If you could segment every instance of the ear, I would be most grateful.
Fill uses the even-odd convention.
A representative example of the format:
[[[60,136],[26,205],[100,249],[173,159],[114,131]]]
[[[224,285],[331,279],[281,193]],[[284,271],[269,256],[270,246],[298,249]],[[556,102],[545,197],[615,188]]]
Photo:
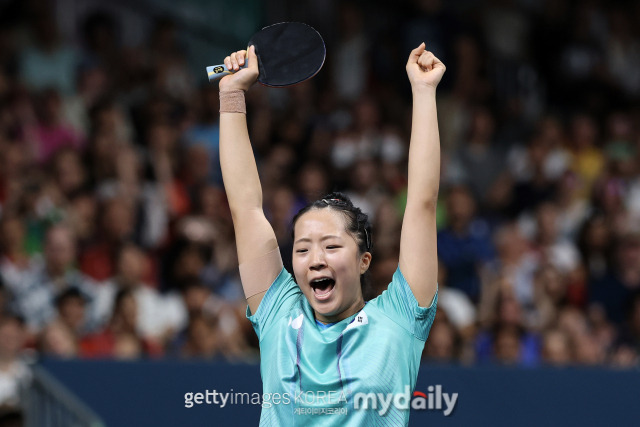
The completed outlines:
[[[370,252],[366,252],[361,256],[360,265],[360,274],[363,274],[369,269],[372,258],[372,256]]]

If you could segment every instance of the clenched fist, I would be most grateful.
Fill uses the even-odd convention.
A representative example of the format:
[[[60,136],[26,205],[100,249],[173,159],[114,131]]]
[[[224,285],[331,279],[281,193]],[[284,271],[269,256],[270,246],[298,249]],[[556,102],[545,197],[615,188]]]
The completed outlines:
[[[413,91],[424,89],[435,89],[440,81],[446,69],[445,65],[431,52],[426,50],[424,42],[411,52],[406,67],[407,72]]]

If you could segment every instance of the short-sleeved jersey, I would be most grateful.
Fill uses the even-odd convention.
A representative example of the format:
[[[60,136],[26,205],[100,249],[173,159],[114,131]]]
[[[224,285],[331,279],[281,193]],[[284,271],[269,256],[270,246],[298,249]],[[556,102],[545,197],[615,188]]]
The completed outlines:
[[[408,424],[409,410],[390,406],[383,415],[379,404],[374,410],[371,401],[367,410],[357,398],[360,393],[381,393],[385,396],[391,394],[413,392],[416,383],[422,351],[435,316],[437,301],[437,292],[429,308],[421,308],[398,267],[388,288],[378,297],[368,302],[361,311],[327,328],[318,326],[311,306],[289,272],[284,268],[266,293],[253,316],[247,307],[247,316],[252,323],[259,339],[261,354],[261,372],[265,403],[261,412],[260,426],[299,426],[303,425],[324,426],[402,426]]]

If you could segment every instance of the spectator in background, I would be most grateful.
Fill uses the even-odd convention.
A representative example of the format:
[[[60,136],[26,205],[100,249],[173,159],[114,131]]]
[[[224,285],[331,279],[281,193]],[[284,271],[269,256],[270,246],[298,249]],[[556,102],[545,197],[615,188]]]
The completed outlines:
[[[485,208],[487,201],[486,197],[488,192],[504,172],[505,156],[495,145],[494,135],[495,131],[495,119],[488,108],[478,107],[472,115],[468,137],[455,156],[449,168],[450,180],[456,183],[464,183],[468,188],[481,209]]]
[[[374,239],[376,247],[376,256],[386,255],[385,251],[396,256],[399,251],[398,243],[400,236],[402,224],[402,217],[393,201],[387,196],[383,196],[380,200],[375,216],[375,220],[373,224],[374,234]]]
[[[327,173],[327,167],[314,161],[310,161],[302,165],[298,173],[297,184],[297,205],[305,205],[329,192],[329,185],[330,179]]]
[[[170,345],[173,355],[180,357],[201,357],[210,358],[221,354],[229,360],[237,360],[244,359],[249,352],[248,345],[241,323],[241,317],[244,306],[235,306],[213,295],[209,289],[197,280],[192,280],[185,283],[181,289],[189,317],[189,324],[178,334]],[[203,338],[203,342],[197,342],[198,335]]]
[[[378,209],[385,198],[385,194],[384,190],[381,186],[380,177],[378,173],[379,168],[377,162],[372,159],[362,160],[356,162],[350,172],[349,186],[351,190],[346,193],[354,203],[361,207],[362,211],[368,215],[373,224],[376,220],[376,216]]]
[[[339,10],[339,39],[335,46],[334,60],[331,65],[332,80],[339,98],[346,101],[352,101],[358,98],[364,91],[367,86],[370,65],[367,60],[369,51],[368,40],[365,30],[363,11],[352,1],[341,2]]]
[[[15,205],[20,196],[24,186],[25,177],[25,173],[28,163],[29,152],[23,148],[23,144],[19,141],[2,141],[0,138],[0,146],[2,150],[0,153],[0,209],[7,211],[11,209],[15,209]]]
[[[187,214],[191,208],[187,186],[179,178],[178,173],[180,166],[181,150],[179,138],[180,134],[162,118],[160,122],[152,122],[147,130],[147,152],[150,168],[153,174],[156,185],[163,189],[169,217],[173,219]],[[155,112],[161,117],[164,113],[161,107],[159,112]]]
[[[522,331],[513,326],[501,326],[493,333],[492,348],[492,356],[491,361],[496,364],[508,366],[521,364],[523,358],[521,344],[521,337]]]
[[[192,358],[211,359],[215,357],[220,350],[219,344],[217,338],[217,331],[213,319],[207,317],[202,315],[192,315],[186,330],[186,339],[180,348],[178,353],[181,358]]]
[[[393,274],[397,268],[399,257],[399,248],[394,248],[394,251],[380,251],[380,253],[376,252],[376,262],[371,266],[370,282],[371,287],[369,299],[374,298],[379,295],[387,289],[389,282],[388,280],[389,274]],[[374,237],[374,245],[377,245],[377,241]]]
[[[177,34],[176,24],[171,17],[166,16],[156,19],[151,35],[147,52],[153,78],[154,89],[167,94],[175,99],[187,101],[191,97],[194,91],[193,77],[187,65],[185,54],[187,47],[180,44]]]
[[[94,67],[98,67],[109,76],[113,76],[115,82],[117,82],[123,77],[119,74],[124,71],[121,66],[121,59],[122,53],[119,44],[119,24],[116,18],[108,12],[98,10],[88,14],[80,25],[82,32],[83,49],[82,54],[82,66],[86,70]],[[80,87],[78,92],[83,93]]]
[[[138,334],[138,306],[132,289],[122,288],[116,293],[113,303],[113,314],[106,328],[101,332],[84,337],[80,342],[79,353],[81,357],[94,358],[137,359],[144,356],[157,357],[162,354],[162,347],[155,341],[146,339]]]
[[[536,234],[534,240],[534,248],[540,259],[541,263],[548,263],[554,266],[564,274],[570,274],[580,267],[580,259],[578,251],[573,242],[562,237],[559,232],[558,209],[553,203],[542,203],[538,208],[536,212]]]
[[[351,112],[352,125],[348,130],[339,134],[334,143],[331,155],[332,165],[337,169],[342,171],[362,161],[380,160],[386,163],[397,164],[405,158],[407,149],[399,134],[398,130],[384,121],[381,110],[376,99],[370,96],[362,96],[355,104]]]
[[[21,392],[22,388],[27,386],[31,378],[31,373],[29,367],[20,359],[20,355],[26,340],[26,333],[24,324],[21,318],[14,316],[2,316],[0,319],[0,407],[5,407],[19,410],[24,403],[21,400]]]
[[[618,6],[610,13],[609,37],[606,41],[606,46],[603,52],[605,56],[604,61],[608,72],[620,92],[626,94],[627,98],[640,95],[640,77],[636,71],[640,68],[640,41],[634,35],[633,22],[628,13],[626,13],[622,7]]]
[[[112,75],[109,75],[104,67],[97,64],[87,64],[79,69],[76,95],[62,99],[62,119],[73,131],[77,135],[84,140],[89,136],[91,129],[90,113],[100,100],[104,98],[112,87]]]
[[[491,61],[498,61],[498,66],[514,62],[524,57],[528,53],[527,48],[529,41],[529,35],[531,31],[531,16],[527,14],[524,8],[518,6],[517,2],[510,0],[495,0],[488,2],[486,7],[482,8],[483,14],[481,20],[483,33],[488,45],[488,51],[492,53]]]
[[[439,303],[449,322],[450,326],[454,327],[456,334],[466,341],[472,339],[476,332],[476,321],[477,319],[476,308],[466,294],[460,290],[451,288],[447,285],[447,277],[448,273],[446,268],[440,261],[438,269],[438,281]]]
[[[116,260],[116,268],[114,276],[100,287],[100,294],[99,311],[101,319],[106,320],[115,309],[114,296],[125,290],[134,299],[136,307],[134,329],[140,337],[160,343],[164,342],[174,333],[183,327],[186,322],[186,315],[184,303],[181,297],[174,293],[162,295],[156,290],[143,282],[146,271],[150,266],[145,253],[138,247],[132,244],[124,244],[119,251]]]
[[[467,187],[453,187],[447,193],[447,227],[438,232],[438,254],[448,273],[448,283],[450,287],[462,290],[472,301],[477,302],[480,296],[480,270],[482,266],[494,258],[494,249],[490,237],[490,231],[487,223],[475,216],[475,203]]]
[[[624,309],[627,302],[636,295],[640,293],[640,234],[631,234],[621,238],[615,249],[615,261],[611,268],[604,276],[597,278],[592,278],[589,283],[590,302],[601,304],[606,312],[608,319],[618,324],[624,320]]]
[[[553,329],[546,332],[543,337],[543,344],[541,357],[544,364],[552,366],[565,366],[571,363],[572,359],[571,349],[569,340],[565,333],[560,330]]]
[[[20,78],[30,90],[38,91],[47,88],[51,88],[64,95],[70,95],[74,93],[75,85],[75,74],[78,61],[76,52],[68,45],[60,40],[56,23],[54,19],[54,14],[50,8],[49,3],[42,3],[41,10],[36,11],[36,15],[30,23],[32,27],[31,32],[32,39],[30,44],[22,51],[20,59]]]
[[[629,308],[627,312],[627,320],[615,345],[615,351],[613,355],[613,363],[621,367],[629,367],[637,364],[640,356],[640,296],[635,296],[629,303]]]
[[[78,342],[72,331],[65,325],[60,322],[55,321],[48,324],[42,332],[39,338],[38,349],[44,356],[50,357],[68,359],[78,357]]]
[[[128,198],[121,197],[115,197],[100,201],[98,218],[99,228],[94,241],[88,245],[80,255],[79,263],[81,271],[97,281],[103,281],[113,276],[116,267],[114,261],[120,246],[132,240],[135,232],[135,207]]]
[[[82,191],[88,184],[88,174],[81,156],[80,152],[71,147],[65,147],[57,150],[50,162],[51,174],[56,183],[58,188],[67,201],[76,194]]]
[[[601,346],[601,344],[594,335],[585,314],[574,307],[569,306],[564,308],[559,312],[558,319],[558,328],[567,334],[570,340],[574,356],[573,362],[576,364],[587,365],[596,365],[604,362],[606,353],[606,349]]]
[[[529,241],[525,238],[516,224],[507,222],[494,233],[494,243],[497,253],[497,257],[486,265],[482,275],[482,298],[480,302],[480,311],[487,314],[486,309],[490,311],[494,308],[489,308],[486,301],[494,299],[492,287],[503,278],[505,278],[517,300],[527,308],[533,304],[534,296],[534,275],[539,266],[539,258],[532,249]]]
[[[614,241],[611,228],[607,217],[601,214],[594,214],[583,223],[578,239],[578,245],[582,258],[582,262],[586,269],[587,274],[592,280],[600,278],[612,269]]]
[[[588,198],[590,194],[593,184],[602,171],[605,165],[605,160],[603,154],[598,148],[599,145],[597,125],[593,117],[585,114],[576,114],[571,121],[570,136],[571,170],[575,172],[579,179],[581,186],[578,190],[578,194],[584,198]]]
[[[81,337],[88,332],[86,328],[86,314],[88,301],[86,296],[82,294],[82,292],[76,288],[69,288],[58,295],[55,300],[58,318],[58,321],[70,331],[76,339]]]
[[[567,171],[560,178],[556,188],[555,203],[558,209],[557,213],[558,217],[558,232],[560,238],[575,242],[578,238],[580,227],[588,218],[592,213],[593,209],[587,200],[580,198],[577,190],[579,187],[578,179],[575,173]]]
[[[23,276],[14,295],[14,305],[17,310],[25,319],[30,332],[37,333],[51,321],[55,318],[56,310],[55,311],[56,296],[72,288],[76,289],[88,298],[90,307],[83,320],[83,329],[89,329],[96,326],[96,283],[76,269],[75,264],[77,254],[75,237],[68,226],[61,224],[51,227],[46,233],[43,259],[37,258],[27,274]]]
[[[40,93],[36,100],[35,106],[38,119],[38,123],[36,129],[36,153],[38,161],[42,164],[46,164],[55,154],[59,150],[65,147],[71,147],[77,150],[81,150],[84,146],[84,142],[79,135],[70,126],[63,122],[62,100],[59,94],[55,90],[47,89]]]
[[[27,253],[26,248],[25,224],[22,217],[9,211],[5,211],[0,218],[0,276],[6,288],[9,292],[11,296],[20,291],[21,285],[25,275],[32,269],[35,268],[35,260]]]
[[[446,321],[442,320],[441,321],[435,320],[429,335],[429,345],[424,348],[423,359],[431,363],[455,363],[458,359],[459,337],[454,327]]]
[[[450,13],[447,9],[448,4],[440,0],[412,0],[410,5],[409,12],[405,18],[406,21],[402,29],[402,48],[405,50],[410,49],[418,40],[429,40],[430,48],[433,53],[444,62],[446,63],[448,59],[448,45],[447,41],[451,39],[453,33],[458,29],[458,23],[455,16]]]
[[[594,94],[603,87],[602,62],[604,56],[603,49],[591,24],[594,20],[589,17],[589,5],[582,3],[568,10],[575,17],[564,27],[568,34],[563,38],[563,46],[559,48],[558,68],[553,70],[558,76],[558,83],[562,86],[562,90],[566,95],[565,99],[557,100],[562,106],[577,108],[581,108],[594,102]]]
[[[516,180],[512,190],[509,213],[512,218],[524,214],[530,214],[542,203],[552,199],[556,190],[555,186],[557,178],[548,171],[549,159],[551,155],[550,147],[545,144],[541,137],[536,137],[531,139],[526,149],[526,153],[519,153],[514,148],[511,152],[512,172]]]
[[[140,154],[135,147],[128,145],[120,148],[115,157],[115,176],[111,179],[103,180],[97,188],[96,193],[104,200],[121,198],[135,210],[135,227],[133,231],[133,239],[144,247],[154,249],[160,246],[166,239],[168,232],[169,213],[168,196],[164,187],[156,182],[144,179],[143,172],[143,161]]]
[[[93,240],[96,233],[98,213],[98,202],[91,192],[87,189],[74,193],[70,198],[67,207],[68,222],[72,228],[73,232],[77,239],[79,249],[79,253],[83,253],[85,249]]]
[[[494,285],[500,287],[493,305],[494,309],[490,318],[485,320],[484,327],[477,336],[475,344],[476,352],[476,360],[481,363],[492,361],[502,364],[516,364],[522,366],[535,366],[539,361],[540,344],[538,335],[527,329],[521,304],[515,298],[510,284],[504,278]]]

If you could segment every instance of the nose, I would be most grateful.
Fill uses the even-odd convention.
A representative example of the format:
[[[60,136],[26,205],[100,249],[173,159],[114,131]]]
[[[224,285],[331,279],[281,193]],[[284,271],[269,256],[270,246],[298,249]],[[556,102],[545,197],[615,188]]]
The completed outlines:
[[[318,270],[323,268],[326,267],[326,262],[324,256],[324,252],[321,250],[314,250],[313,253],[311,260],[310,267],[311,270]]]

